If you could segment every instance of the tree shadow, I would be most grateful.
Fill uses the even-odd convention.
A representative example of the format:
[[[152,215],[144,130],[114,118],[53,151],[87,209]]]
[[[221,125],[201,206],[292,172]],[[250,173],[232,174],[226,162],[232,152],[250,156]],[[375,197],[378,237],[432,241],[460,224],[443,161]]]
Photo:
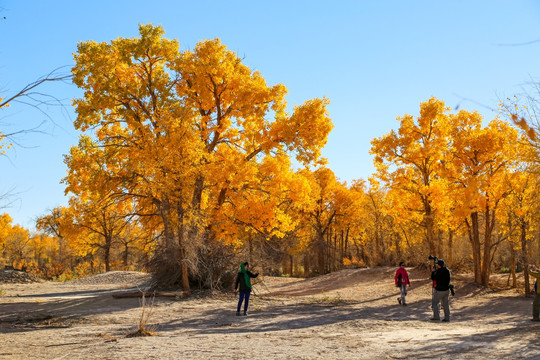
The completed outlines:
[[[115,299],[111,294],[123,292],[106,290],[107,291],[85,291],[64,293],[32,295],[27,297],[50,297],[50,299],[43,301],[39,300],[18,302],[0,304],[0,333],[10,331],[20,331],[38,330],[41,328],[35,324],[44,324],[50,322],[57,324],[66,324],[77,323],[90,316],[107,314],[111,314],[141,307],[140,298]],[[60,294],[65,295],[79,295],[75,298],[60,298],[56,299]],[[86,295],[81,297],[82,294]]]
[[[520,359],[535,360],[540,357],[540,345],[537,340],[540,325],[534,325],[526,326],[520,326],[513,328],[492,330],[478,333],[471,335],[443,335],[440,340],[424,346],[416,347],[412,350],[403,350],[403,358],[420,359],[451,359],[458,355],[465,354],[483,349],[488,358],[500,359],[505,358],[513,359],[518,358]],[[512,343],[511,349],[499,348],[496,346],[502,343]]]
[[[426,315],[422,309],[426,308],[428,301],[422,301],[406,307],[395,305],[376,306],[375,303],[396,296],[393,294],[377,298],[361,301],[326,303],[301,303],[289,305],[271,305],[260,310],[256,310],[245,317],[235,315],[236,302],[228,309],[209,310],[204,312],[196,318],[170,320],[159,325],[160,331],[174,331],[182,329],[192,333],[207,334],[220,334],[260,332],[267,332],[310,328],[360,320],[389,321],[426,320]]]
[[[194,334],[211,334],[256,333],[301,329],[346,323],[368,324],[378,322],[388,322],[388,326],[398,326],[402,323],[420,322],[426,324],[433,324],[434,330],[444,331],[448,325],[440,322],[431,322],[432,311],[430,298],[418,300],[405,307],[388,303],[387,299],[395,297],[395,294],[359,301],[334,302],[332,298],[313,303],[308,302],[284,305],[275,305],[275,299],[267,300],[273,304],[256,309],[246,317],[235,315],[236,302],[232,302],[228,309],[215,309],[204,311],[196,317],[173,319],[159,325],[159,330],[165,332],[181,330]],[[527,307],[529,300],[510,297],[496,298],[481,302],[478,306],[461,306],[458,299],[451,300],[451,322],[461,325],[469,323],[472,328],[479,320],[484,325],[503,325],[516,322],[530,325]],[[497,336],[495,331],[492,336]]]

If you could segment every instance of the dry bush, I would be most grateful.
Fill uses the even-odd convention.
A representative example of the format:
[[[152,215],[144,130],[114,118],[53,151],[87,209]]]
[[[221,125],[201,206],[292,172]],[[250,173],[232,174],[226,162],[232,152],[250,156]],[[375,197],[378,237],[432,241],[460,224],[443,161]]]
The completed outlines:
[[[231,272],[231,265],[235,260],[235,253],[233,245],[227,245],[213,238],[212,234],[208,234],[204,233],[195,240],[186,241],[184,252],[181,251],[177,244],[163,245],[159,246],[148,266],[153,276],[153,284],[154,288],[162,288],[169,289],[181,287],[182,265],[182,260],[187,263],[189,271],[189,281],[191,286],[195,286],[206,289],[221,289],[225,286],[231,285],[234,280],[235,271]],[[183,260],[181,256],[182,252],[183,253]]]
[[[200,288],[213,289],[220,289],[231,286],[237,271],[231,271],[231,265],[234,261],[235,255],[233,246],[228,245],[215,241],[206,241],[198,246],[194,253],[194,260],[190,265],[190,281],[195,282]]]
[[[181,285],[181,280],[182,270],[181,265],[180,250],[178,244],[171,244],[168,246],[161,244],[158,248],[149,262],[148,267],[153,276],[152,280],[154,288],[162,288],[169,289],[176,288]]]
[[[154,306],[155,296],[152,296],[151,302],[147,303],[144,291],[142,291],[141,304],[141,315],[139,319],[138,325],[136,330],[128,333],[127,337],[150,336],[156,335],[156,325],[149,325],[149,322],[153,314]]]

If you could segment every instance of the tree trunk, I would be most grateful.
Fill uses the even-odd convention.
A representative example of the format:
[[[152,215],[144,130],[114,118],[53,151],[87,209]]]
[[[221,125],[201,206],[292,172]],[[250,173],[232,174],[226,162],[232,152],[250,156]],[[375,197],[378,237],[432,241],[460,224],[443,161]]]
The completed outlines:
[[[511,268],[512,284],[512,288],[517,288],[517,284],[516,267],[516,252],[511,242],[509,242],[511,254]]]
[[[182,255],[182,263],[181,265],[182,275],[181,279],[182,283],[182,287],[186,292],[190,292],[189,275],[188,267],[187,262],[184,255],[183,257]],[[183,253],[185,253],[184,250]]]
[[[129,250],[127,240],[124,244],[123,261],[124,269],[127,270],[128,268],[128,262]]]
[[[425,231],[426,231],[425,235],[425,239],[428,244],[429,249],[430,253],[436,255],[434,256],[438,256],[436,253],[437,249],[435,247],[434,235],[433,224],[433,216],[431,212],[431,208],[427,205],[425,212],[426,210],[424,217]]]
[[[253,257],[253,240],[250,235],[247,240],[248,244],[248,261],[250,264],[254,264]]]
[[[453,230],[449,230],[448,235],[448,262],[450,266],[453,264]]]
[[[443,232],[442,230],[438,230],[437,233],[436,243],[435,244],[437,256],[440,258],[445,259],[445,255],[443,251],[442,240]]]
[[[110,253],[112,240],[107,236],[105,239],[105,243],[103,249],[104,253],[104,257],[105,271],[107,272],[111,270],[110,267]]]
[[[290,275],[291,277],[294,276],[294,259],[293,255],[290,255]]]
[[[317,231],[317,241],[318,247],[317,245],[318,263],[317,261],[319,275],[323,275],[325,272],[325,239],[324,235],[321,231]]]
[[[400,237],[398,233],[394,233],[393,236],[394,236],[394,240],[396,251],[396,256],[398,261],[402,261],[402,254],[400,244]]]
[[[352,260],[350,255],[349,252],[350,252],[348,247],[349,229],[350,228],[347,228],[345,237],[344,242],[344,250],[345,256],[346,256]]]
[[[309,252],[305,252],[307,253],[304,253],[303,263],[304,269],[304,277],[306,277],[306,278],[310,276],[310,256]]]
[[[379,229],[377,229],[375,234],[376,238],[376,250],[377,258],[376,260],[379,265],[383,265],[383,240],[382,231]]]
[[[491,264],[492,232],[495,222],[494,211],[493,215],[488,207],[485,213],[485,223],[484,240],[483,255],[481,275],[481,284],[485,286],[489,286],[489,281],[491,270]]]
[[[482,280],[481,275],[481,259],[480,240],[479,229],[478,212],[475,212],[470,215],[471,221],[469,232],[469,238],[471,242],[472,249],[473,261],[474,273],[475,283],[480,284]]]
[[[527,222],[521,218],[520,225],[521,233],[520,233],[522,252],[522,265],[524,270],[525,290],[525,294],[528,298],[531,296],[530,283],[528,268],[529,259],[528,255],[527,242],[526,238]]]

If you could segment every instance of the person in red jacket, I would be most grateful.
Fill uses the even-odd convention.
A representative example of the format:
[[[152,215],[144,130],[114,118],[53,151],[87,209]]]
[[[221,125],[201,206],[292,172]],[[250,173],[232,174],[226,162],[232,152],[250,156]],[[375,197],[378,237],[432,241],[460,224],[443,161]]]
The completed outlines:
[[[397,299],[400,305],[406,306],[407,305],[405,297],[406,297],[407,293],[407,285],[411,286],[410,285],[410,282],[408,274],[405,268],[405,264],[403,261],[399,263],[399,267],[396,271],[395,278],[395,283],[396,287],[399,287],[401,291],[401,296]]]

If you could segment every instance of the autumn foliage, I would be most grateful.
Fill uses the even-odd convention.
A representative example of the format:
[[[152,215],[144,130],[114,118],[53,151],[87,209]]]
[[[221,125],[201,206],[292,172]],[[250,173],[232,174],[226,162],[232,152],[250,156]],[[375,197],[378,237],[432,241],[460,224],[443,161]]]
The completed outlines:
[[[506,268],[514,274],[540,252],[538,237],[538,148],[530,126],[513,127],[508,111],[488,121],[475,111],[453,111],[441,100],[433,97],[420,104],[418,116],[406,114],[397,118],[397,128],[371,142],[376,171],[368,180],[341,181],[321,157],[321,151],[333,126],[327,108],[330,100],[319,97],[291,107],[286,102],[287,89],[283,84],[270,85],[218,39],[200,41],[193,50],[181,50],[178,41],[165,38],[163,28],[141,24],[138,37],[101,43],[90,41],[78,43],[72,79],[84,94],[73,102],[77,115],[75,126],[82,132],[78,145],[71,148],[64,160],[68,170],[64,181],[70,205],[52,210],[37,220],[38,236],[12,223],[7,213],[0,218],[0,244],[5,264],[33,269],[45,277],[76,277],[92,272],[120,269],[150,270],[157,284],[166,287],[220,287],[232,279],[238,261],[246,259],[267,274],[302,276],[319,275],[347,267],[386,265],[404,260],[411,264],[425,264],[430,253],[444,259],[456,270],[473,271],[477,283],[488,285],[491,272]]]

